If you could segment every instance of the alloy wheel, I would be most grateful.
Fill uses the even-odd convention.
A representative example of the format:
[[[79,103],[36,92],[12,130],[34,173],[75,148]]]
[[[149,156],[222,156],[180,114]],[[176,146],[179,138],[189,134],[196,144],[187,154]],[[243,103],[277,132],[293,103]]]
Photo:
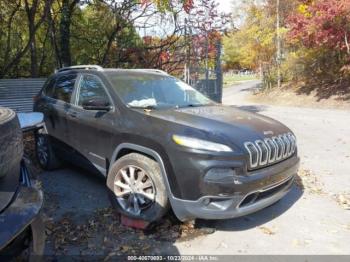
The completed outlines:
[[[42,136],[38,136],[37,139],[37,153],[38,159],[41,165],[45,166],[47,164],[48,158],[48,145],[45,138]]]
[[[155,200],[156,192],[154,184],[150,177],[142,168],[130,165],[120,168],[114,180],[114,193],[120,206],[121,206],[124,211],[133,215],[138,216],[140,215],[142,211],[148,208],[153,204]]]

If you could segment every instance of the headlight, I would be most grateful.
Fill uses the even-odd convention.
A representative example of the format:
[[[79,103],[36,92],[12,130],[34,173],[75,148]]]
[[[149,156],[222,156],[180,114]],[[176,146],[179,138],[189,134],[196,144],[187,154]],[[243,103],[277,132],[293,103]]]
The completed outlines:
[[[176,135],[173,135],[172,138],[175,143],[179,145],[191,148],[200,150],[204,150],[218,152],[232,152],[233,150],[229,147],[225,145],[207,141],[195,138],[188,137]]]

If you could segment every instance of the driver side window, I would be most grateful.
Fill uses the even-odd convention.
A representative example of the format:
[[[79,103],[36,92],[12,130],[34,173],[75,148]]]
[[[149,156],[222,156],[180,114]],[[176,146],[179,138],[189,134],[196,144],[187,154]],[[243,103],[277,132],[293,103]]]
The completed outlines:
[[[79,85],[78,106],[82,106],[84,102],[93,100],[109,102],[109,98],[103,86],[102,82],[97,76],[93,75],[83,75],[80,81]]]

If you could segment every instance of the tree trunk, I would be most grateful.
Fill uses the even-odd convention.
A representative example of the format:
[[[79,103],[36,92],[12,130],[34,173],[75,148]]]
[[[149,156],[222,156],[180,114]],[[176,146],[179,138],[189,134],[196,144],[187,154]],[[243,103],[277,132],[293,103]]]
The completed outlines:
[[[37,77],[38,75],[37,52],[36,45],[36,39],[35,34],[36,36],[35,22],[35,18],[37,10],[38,4],[38,0],[32,2],[32,6],[29,6],[29,4],[27,0],[25,2],[25,8],[27,16],[28,22],[28,29],[30,42],[29,44],[31,63],[31,69],[30,71],[31,77]]]
[[[101,62],[100,62],[102,66],[106,66],[108,62],[108,57],[111,47],[116,36],[119,29],[116,26],[116,28],[111,34],[108,38],[108,40],[104,54]]]
[[[70,42],[70,30],[71,18],[69,12],[69,0],[62,0],[62,4],[60,26],[59,32],[60,30],[60,52],[62,64],[63,67],[70,66],[71,64]]]
[[[62,0],[61,16],[59,29],[60,33],[60,53],[62,65],[63,67],[70,66],[72,62],[70,47],[70,40],[71,34],[70,27],[71,25],[73,12],[75,7],[79,2],[79,0],[74,0],[72,1],[68,0]]]
[[[35,36],[36,32],[33,25],[30,25],[29,28],[29,34],[33,36],[31,36],[29,37],[33,40],[32,41],[30,45],[31,63],[31,77],[38,77],[38,70],[37,53],[36,42],[36,38]]]
[[[52,16],[52,12],[50,11],[48,15],[48,19],[50,36],[51,44],[54,48],[55,57],[56,61],[56,66],[57,68],[61,68],[62,67],[62,63],[61,59],[59,45],[58,47],[57,40],[57,33],[55,25],[55,22]]]

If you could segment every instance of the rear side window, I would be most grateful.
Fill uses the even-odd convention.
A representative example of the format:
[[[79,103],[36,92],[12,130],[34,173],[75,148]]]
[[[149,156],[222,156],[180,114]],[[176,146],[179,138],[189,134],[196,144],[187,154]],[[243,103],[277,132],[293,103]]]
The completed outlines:
[[[71,99],[74,89],[75,83],[77,78],[77,74],[68,74],[70,75],[65,75],[58,78],[56,81],[52,98],[56,99],[69,103],[70,103]]]

